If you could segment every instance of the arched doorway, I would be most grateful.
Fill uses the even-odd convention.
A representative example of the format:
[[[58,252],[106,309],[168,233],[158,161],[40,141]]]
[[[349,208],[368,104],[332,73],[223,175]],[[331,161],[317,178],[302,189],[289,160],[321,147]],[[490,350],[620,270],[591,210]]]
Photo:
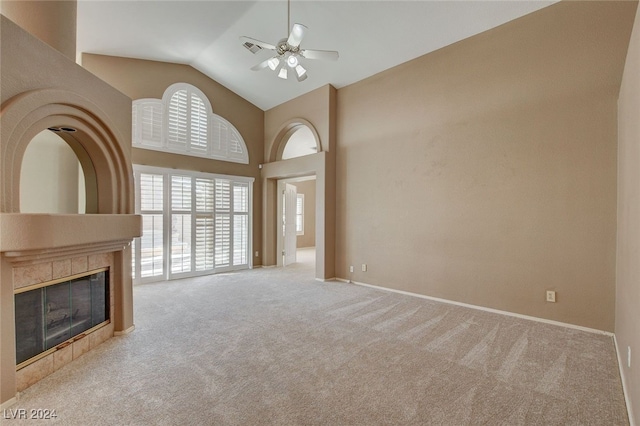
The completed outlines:
[[[307,120],[296,118],[288,121],[281,125],[270,145],[267,157],[270,162],[263,165],[261,174],[263,181],[263,264],[266,266],[279,264],[278,259],[282,252],[278,245],[278,233],[282,231],[281,211],[278,200],[283,196],[278,189],[279,181],[294,180],[308,176],[315,176],[315,203],[316,207],[315,224],[315,278],[321,280],[332,279],[334,275],[333,250],[333,217],[330,213],[334,210],[333,173],[333,162],[329,152],[322,150],[323,144],[314,126]],[[307,141],[301,155],[286,158],[282,158],[289,142],[293,140],[296,146],[297,132],[302,129],[300,136],[313,134],[313,142]],[[315,142],[315,153],[310,149]]]

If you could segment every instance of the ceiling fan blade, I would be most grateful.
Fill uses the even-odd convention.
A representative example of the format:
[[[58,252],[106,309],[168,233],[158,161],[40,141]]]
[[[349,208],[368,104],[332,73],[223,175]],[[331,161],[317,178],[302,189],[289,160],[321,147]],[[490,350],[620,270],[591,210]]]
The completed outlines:
[[[296,23],[293,26],[290,34],[286,42],[291,46],[298,47],[302,41],[304,37],[307,27],[301,24]]]
[[[311,50],[307,49],[305,50],[301,50],[300,52],[302,56],[308,59],[330,60],[335,61],[339,59],[339,54],[337,51]]]
[[[264,42],[245,36],[241,36],[240,39],[243,44],[243,46],[253,53],[255,54],[258,51],[262,49],[275,50],[276,48],[274,45]]]

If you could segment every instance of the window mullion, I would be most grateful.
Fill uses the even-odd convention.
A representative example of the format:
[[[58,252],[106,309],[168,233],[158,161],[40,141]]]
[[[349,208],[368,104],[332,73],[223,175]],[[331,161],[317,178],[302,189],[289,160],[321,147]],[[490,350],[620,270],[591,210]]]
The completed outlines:
[[[133,274],[132,279],[135,284],[140,278],[140,271],[139,271],[141,263],[139,257],[140,247],[140,237],[135,237],[131,243],[132,247],[132,268]],[[134,170],[134,212],[141,215],[140,202],[141,185],[139,184],[140,180],[140,172]]]
[[[164,180],[163,215],[164,224],[163,229],[163,260],[165,280],[169,279],[171,275],[170,263],[171,245],[171,231],[172,221],[171,198],[172,195],[171,190],[171,180],[172,174],[168,173],[163,176],[165,176]]]
[[[189,153],[192,151],[191,128],[191,119],[192,121],[191,112],[191,89],[187,87],[186,94],[186,136],[187,134],[186,143],[186,148]]]
[[[230,255],[229,264],[232,268],[234,266],[235,255],[234,247],[235,229],[235,209],[234,198],[235,194],[234,187],[234,182],[231,182],[230,187],[230,206],[229,210],[230,216],[230,237],[229,251]]]
[[[247,220],[248,224],[247,235],[247,247],[248,255],[247,259],[248,261],[247,265],[249,268],[253,268],[253,226],[252,222],[253,214],[252,206],[253,194],[253,185],[249,183],[247,194],[248,199],[247,212]]]
[[[197,184],[195,176],[191,176],[191,236],[190,240],[191,250],[191,265],[190,272],[196,272],[196,259],[197,243],[196,239],[197,237],[196,233],[197,217],[198,214],[197,209],[197,202],[196,198],[197,194],[196,187]]]

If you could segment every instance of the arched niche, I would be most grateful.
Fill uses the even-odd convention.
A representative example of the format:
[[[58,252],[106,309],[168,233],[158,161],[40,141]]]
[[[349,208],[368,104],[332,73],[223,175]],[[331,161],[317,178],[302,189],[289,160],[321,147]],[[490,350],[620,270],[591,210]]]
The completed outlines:
[[[2,152],[0,165],[1,183],[0,211],[10,213],[20,213],[20,181],[22,163],[28,145],[34,137],[45,129],[54,128],[72,128],[75,132],[60,132],[59,136],[71,147],[83,167],[86,185],[87,201],[86,212],[108,214],[130,214],[134,212],[132,168],[124,147],[130,145],[129,139],[118,133],[117,128],[97,105],[80,95],[71,92],[54,89],[45,89],[26,92],[6,102],[1,120],[2,144]]]
[[[304,125],[300,125],[290,135],[284,147],[281,160],[283,160],[300,157],[317,153],[318,145],[313,133],[310,128]]]
[[[97,187],[93,165],[85,150],[72,136],[77,130],[63,126],[44,130],[37,134],[27,146],[22,162],[20,180],[20,213],[50,213],[73,214],[97,213]]]
[[[289,159],[321,152],[321,142],[318,133],[314,127],[309,121],[299,118],[295,118],[284,123],[276,135],[272,144],[272,150],[269,157],[270,162]],[[291,153],[300,154],[291,156]],[[308,150],[308,154],[303,153]],[[314,150],[310,149],[315,146]]]

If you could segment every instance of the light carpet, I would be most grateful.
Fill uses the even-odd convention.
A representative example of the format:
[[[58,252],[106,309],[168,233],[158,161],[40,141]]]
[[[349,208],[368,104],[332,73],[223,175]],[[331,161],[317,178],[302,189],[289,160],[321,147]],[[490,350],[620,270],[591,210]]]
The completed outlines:
[[[135,286],[135,332],[111,339],[23,392],[13,409],[56,409],[57,419],[32,424],[99,425],[256,425],[269,424],[314,425],[628,425],[628,420],[612,337],[500,315],[351,284],[314,281],[311,268],[304,264],[283,269],[263,269]],[[8,425],[29,423],[15,420],[3,420]]]

